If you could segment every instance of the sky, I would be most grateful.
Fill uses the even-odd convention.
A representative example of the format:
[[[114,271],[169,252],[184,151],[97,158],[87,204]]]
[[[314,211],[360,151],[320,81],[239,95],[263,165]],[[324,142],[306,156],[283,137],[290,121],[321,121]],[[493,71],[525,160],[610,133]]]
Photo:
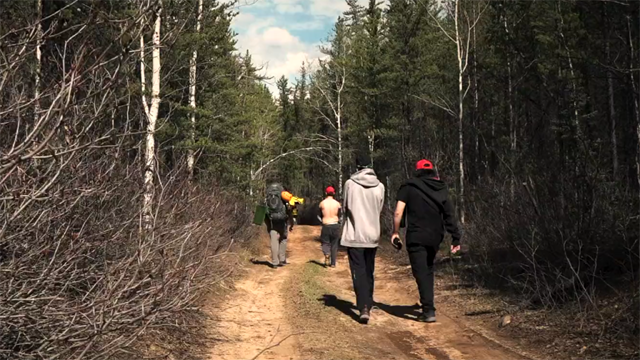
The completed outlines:
[[[317,47],[327,41],[337,17],[347,9],[346,1],[342,0],[240,0],[236,10],[240,13],[232,22],[232,27],[237,34],[238,51],[244,53],[247,49],[251,54],[255,65],[263,68],[263,74],[273,78],[266,81],[272,93],[276,93],[275,82],[283,75],[293,83],[303,63],[312,62],[322,55]],[[358,0],[363,6],[368,0]]]

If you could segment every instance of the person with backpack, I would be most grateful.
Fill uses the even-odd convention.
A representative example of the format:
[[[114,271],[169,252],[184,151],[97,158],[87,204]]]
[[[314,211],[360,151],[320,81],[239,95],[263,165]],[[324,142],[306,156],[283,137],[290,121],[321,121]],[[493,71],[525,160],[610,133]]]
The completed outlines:
[[[341,241],[341,245],[347,247],[348,256],[356,299],[357,307],[360,313],[360,323],[367,324],[370,318],[370,311],[373,306],[374,278],[375,258],[380,236],[380,217],[383,207],[385,191],[384,185],[379,181],[372,167],[371,159],[367,153],[360,153],[356,159],[357,172],[351,175],[344,185],[344,200],[343,204],[345,219]]]
[[[266,205],[268,210],[265,220],[270,237],[270,241],[272,258],[271,267],[275,269],[280,266],[286,265],[286,253],[288,233],[293,231],[293,224],[291,221],[292,217],[283,197],[284,188],[279,184],[275,183],[268,186],[266,190]]]
[[[432,162],[424,159],[417,162],[415,176],[404,183],[400,188],[397,195],[397,203],[394,215],[394,229],[391,238],[391,243],[399,249],[402,244],[398,235],[402,220],[406,215],[406,245],[413,274],[419,290],[422,312],[418,317],[418,321],[425,322],[435,322],[434,289],[434,261],[440,245],[444,238],[445,230],[452,235],[451,254],[460,251],[461,230],[456,220],[454,208],[448,196],[448,190],[446,184],[440,180]]]
[[[321,234],[322,250],[324,254],[324,266],[334,268],[336,267],[337,252],[340,238],[340,218],[341,206],[339,202],[334,198],[335,194],[335,190],[333,186],[328,186],[325,191],[326,197],[319,205],[322,215],[322,227]]]

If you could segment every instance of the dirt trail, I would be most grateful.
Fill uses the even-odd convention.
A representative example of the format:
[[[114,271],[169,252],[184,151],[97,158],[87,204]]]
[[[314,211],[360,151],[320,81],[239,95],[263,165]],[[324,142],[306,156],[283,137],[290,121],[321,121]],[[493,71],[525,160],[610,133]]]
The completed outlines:
[[[369,325],[361,325],[356,322],[355,300],[346,255],[341,252],[337,269],[325,269],[318,262],[322,257],[318,240],[319,228],[298,226],[289,241],[288,258],[290,265],[274,270],[266,266],[267,256],[249,265],[248,274],[236,284],[236,289],[224,303],[211,310],[217,319],[214,326],[221,341],[212,346],[211,359],[426,359],[446,360],[451,359],[526,359],[522,353],[498,344],[456,320],[457,314],[448,314],[438,309],[438,322],[433,325],[414,321],[418,313],[416,287],[412,277],[397,276],[403,269],[389,265],[378,255],[376,265],[374,298],[376,302]]]

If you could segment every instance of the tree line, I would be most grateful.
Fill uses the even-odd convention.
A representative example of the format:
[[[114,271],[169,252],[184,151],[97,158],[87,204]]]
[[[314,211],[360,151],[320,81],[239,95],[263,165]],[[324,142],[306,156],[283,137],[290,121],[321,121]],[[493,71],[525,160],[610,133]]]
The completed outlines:
[[[622,307],[637,309],[638,295],[629,293],[638,271],[640,97],[639,92],[639,4],[632,1],[547,1],[393,0],[384,5],[371,0],[367,7],[351,0],[322,49],[323,59],[303,64],[294,84],[281,77],[275,102],[249,52],[239,53],[230,24],[236,13],[233,3],[210,0],[32,0],[0,1],[0,358],[116,359],[177,356],[198,359],[205,317],[199,306],[207,292],[234,269],[232,246],[250,238],[248,205],[260,199],[265,182],[280,181],[297,195],[318,199],[325,185],[340,187],[355,168],[352,153],[370,151],[378,177],[386,184],[388,205],[418,158],[429,157],[449,184],[463,222],[473,265],[466,275],[484,285],[517,290],[536,305],[555,306],[572,300],[586,310],[599,309],[601,288],[614,289]],[[611,325],[629,333],[637,330],[636,311],[620,312]]]
[[[600,308],[599,290],[613,288],[629,310],[638,306],[638,294],[622,290],[638,281],[638,244],[640,205],[640,9],[636,1],[551,1],[391,0],[387,4],[372,0],[365,6],[354,0],[347,0],[348,8],[336,22],[318,63],[303,67],[297,83],[290,85],[283,77],[279,82],[279,113],[288,146],[314,145],[318,152],[282,165],[291,170],[282,175],[294,190],[320,199],[323,185],[341,185],[354,170],[353,151],[370,151],[376,172],[388,189],[387,203],[392,206],[398,186],[412,174],[415,161],[425,157],[434,161],[442,178],[449,182],[475,270],[465,273],[483,285],[512,290],[535,305],[555,307],[568,302],[578,304],[585,315]],[[622,315],[626,335],[637,334],[637,316]]]
[[[229,276],[235,268],[233,245],[251,240],[246,198],[272,167],[264,165],[280,154],[277,107],[249,53],[239,53],[230,23],[237,14],[234,3],[211,0],[33,0],[0,2],[0,358],[23,359],[46,358],[82,359],[201,358],[207,340],[204,325],[207,317],[200,306],[213,285]]]

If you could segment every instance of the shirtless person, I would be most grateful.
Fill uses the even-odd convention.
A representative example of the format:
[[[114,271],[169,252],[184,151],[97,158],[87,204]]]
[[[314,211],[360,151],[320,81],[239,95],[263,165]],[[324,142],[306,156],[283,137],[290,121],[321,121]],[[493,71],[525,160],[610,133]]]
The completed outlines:
[[[335,190],[332,186],[326,187],[326,198],[321,202],[319,206],[322,212],[322,223],[323,223],[321,235],[322,249],[325,259],[324,263],[325,267],[331,266],[332,268],[336,268],[336,261],[337,253],[340,237],[340,232],[341,228],[339,222],[339,218],[341,206],[339,202],[334,199],[335,194]]]

